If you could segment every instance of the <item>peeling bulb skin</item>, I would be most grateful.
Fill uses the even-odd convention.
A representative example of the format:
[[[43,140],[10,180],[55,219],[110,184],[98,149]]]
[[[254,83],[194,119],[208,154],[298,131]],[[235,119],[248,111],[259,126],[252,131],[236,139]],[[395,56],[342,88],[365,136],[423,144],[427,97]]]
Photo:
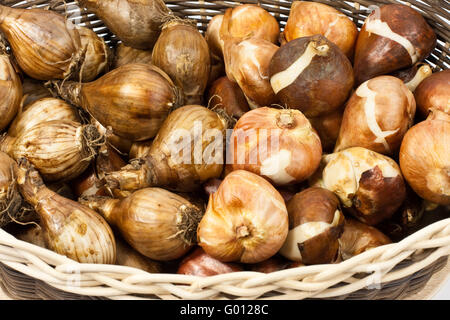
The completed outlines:
[[[308,265],[315,264],[332,263],[337,259],[339,245],[338,240],[343,232],[344,216],[340,209],[339,200],[333,193],[323,188],[313,187],[304,190],[298,193],[287,203],[287,207],[289,215],[289,226],[290,230],[287,238],[283,246],[280,251],[280,254],[293,261],[300,262]]]
[[[353,72],[351,63],[338,47],[320,34],[309,37],[298,38],[289,42],[280,48],[274,55],[269,65],[270,83],[281,104],[289,108],[301,110],[308,118],[324,116],[335,111],[343,105],[348,97],[353,87]]]
[[[81,67],[81,78],[78,80],[85,82],[89,82],[94,80],[101,74],[109,70],[110,54],[111,54],[110,49],[102,38],[98,36],[95,32],[88,28],[84,27],[80,27],[76,30],[78,30],[80,37],[81,46],[85,52],[85,58],[83,63]]]
[[[320,139],[305,116],[299,110],[289,110],[264,107],[247,112],[240,119],[235,126],[231,137],[228,157],[232,162],[226,166],[232,171],[237,170],[247,170],[260,175],[279,186],[298,183],[308,179],[315,171],[319,164],[322,151]]]
[[[430,202],[442,205],[450,205],[450,117],[445,118],[446,114],[444,112],[440,118],[435,119],[431,118],[421,122],[412,127],[406,134],[401,145],[399,158],[400,166],[407,182],[416,193],[422,198]]]
[[[414,93],[416,100],[418,110],[423,117],[427,116],[431,109],[439,110],[450,115],[450,70],[447,69],[433,74],[421,82]]]
[[[344,208],[359,220],[370,225],[375,225],[386,219],[390,218],[403,202],[406,196],[406,189],[402,174],[399,167],[396,162],[388,157],[361,147],[353,147],[327,156],[324,162],[324,167],[320,180],[320,185],[336,194],[339,198]]]
[[[416,103],[413,95],[403,82],[399,79],[391,76],[379,76],[363,83],[357,89],[348,102],[345,108],[339,133],[335,148],[335,152],[341,151],[351,147],[363,147],[382,154],[393,155],[397,153],[404,135],[413,124],[416,110]]]
[[[4,227],[8,224],[14,221],[21,221],[25,219],[23,212],[20,210],[23,205],[23,199],[19,192],[18,186],[15,180],[16,180],[15,170],[17,166],[16,162],[6,154],[0,151],[0,228]]]
[[[436,45],[436,35],[433,30],[427,23],[421,14],[408,6],[400,4],[383,5],[380,10],[375,10],[366,20],[359,34],[356,45],[354,66],[355,78],[355,84],[358,85],[370,79],[383,74],[387,74],[401,69],[409,67],[425,58],[429,55]]]
[[[288,20],[285,29],[282,34],[282,45],[297,38],[306,37],[320,34],[338,46],[349,59],[352,59],[354,52],[354,48],[358,34],[358,30],[355,24],[344,14],[330,6],[319,3],[303,1],[294,1],[291,7]]]
[[[206,253],[214,258],[224,262],[258,263],[268,259],[276,254],[284,242],[288,232],[288,217],[284,200],[271,184],[261,177],[247,171],[237,170],[227,175],[216,192],[211,195],[206,212],[199,225],[197,233],[199,245],[204,249]],[[254,190],[250,194],[248,190]]]
[[[340,252],[343,260],[347,260],[353,257],[376,247],[388,244],[392,242],[388,237],[376,228],[357,221],[348,217],[345,222],[342,235],[339,241]]]

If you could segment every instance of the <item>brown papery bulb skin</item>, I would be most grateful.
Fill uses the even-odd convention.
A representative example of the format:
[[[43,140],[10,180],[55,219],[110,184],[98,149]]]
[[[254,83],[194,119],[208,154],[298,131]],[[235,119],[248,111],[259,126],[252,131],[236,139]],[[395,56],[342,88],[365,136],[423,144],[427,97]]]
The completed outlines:
[[[38,81],[31,78],[25,78],[22,83],[23,95],[22,107],[22,111],[25,111],[28,106],[34,102],[43,98],[53,97],[50,91],[45,87],[44,82]]]
[[[319,3],[303,1],[294,1],[291,7],[288,20],[282,35],[282,41],[288,42],[298,38],[312,36],[318,34],[322,35],[338,46],[349,59],[352,59],[354,52],[354,48],[358,34],[358,30],[355,24],[344,14],[330,6]]]
[[[163,0],[78,0],[79,5],[88,9],[90,13],[95,13],[97,17],[103,21],[110,31],[120,39],[126,45],[138,49],[151,49],[159,37],[161,30],[161,26],[168,17],[172,16],[170,9],[168,9]]]
[[[108,184],[111,188],[131,191],[153,186],[165,187],[171,190],[189,192],[198,189],[201,184],[212,178],[218,178],[222,174],[224,161],[223,156],[225,132],[228,124],[223,118],[216,113],[204,107],[196,105],[182,107],[172,112],[165,121],[153,142],[148,155],[144,158],[132,160],[130,164],[119,171],[111,173],[106,177]]]
[[[10,45],[15,58],[21,69],[30,77],[40,80],[65,79],[75,76],[77,76],[84,58],[84,51],[81,45],[79,32],[73,24],[63,16],[51,10],[35,9],[22,9],[0,6],[0,29],[4,34]]]
[[[391,155],[397,154],[403,137],[407,131],[413,124],[416,110],[416,105],[414,97],[412,93],[400,79],[390,76],[380,76],[365,82],[359,86],[346,105],[338,138],[335,149],[335,152],[341,151],[351,147],[363,147],[382,154]]]
[[[320,117],[310,118],[308,119],[313,127],[319,135],[322,145],[323,152],[332,152],[335,146],[336,142],[338,138],[343,116],[343,110],[339,109],[331,113]]]
[[[196,232],[197,226],[203,214],[202,210],[181,196],[160,188],[144,188],[123,199],[91,198],[80,201],[84,204],[101,213],[109,223],[117,228],[129,245],[143,255],[151,259],[159,261],[168,261],[180,258],[186,254],[196,242]]]
[[[237,264],[231,263],[225,263],[213,258],[204,252],[203,248],[196,248],[193,252],[183,259],[179,266],[177,273],[180,274],[196,276],[211,276],[233,272],[243,271],[243,268]]]
[[[250,110],[248,103],[244,94],[237,83],[235,83],[229,80],[228,77],[221,77],[214,82],[209,90],[208,97],[209,105],[213,110],[222,109],[230,116],[239,119],[242,115]]]
[[[0,105],[0,132],[7,127],[16,115],[19,110],[21,102],[22,96],[22,85],[21,81],[12,64],[8,56],[0,52],[0,94],[1,98]]]
[[[245,39],[254,38],[265,40],[275,44],[277,44],[280,31],[279,25],[276,19],[267,11],[259,6],[252,4],[244,4],[236,7],[227,9],[226,15],[231,12],[227,28],[229,35],[233,38]]]
[[[400,166],[404,176],[408,183],[412,188],[420,197],[433,203],[444,205],[450,205],[450,115],[445,120],[443,112],[441,119],[430,119],[419,123],[412,127],[406,134],[401,145],[399,158]]]
[[[223,41],[220,37],[220,31],[224,15],[216,15],[209,21],[207,29],[205,35],[205,39],[207,42],[210,49],[210,53],[219,59],[223,59],[223,53],[224,45]]]
[[[344,221],[344,216],[340,209],[339,200],[332,192],[322,188],[313,187],[296,194],[287,204],[290,231],[284,244],[280,251],[280,254],[293,261],[301,262],[308,265],[313,264],[323,264],[335,262],[338,255],[339,243],[338,241],[343,231]]]
[[[392,240],[376,228],[357,221],[353,219],[349,218],[345,220],[344,230],[340,239],[339,238],[340,252],[343,260],[346,260],[364,252],[382,245],[390,244]]]
[[[426,117],[431,109],[436,109],[444,112],[450,115],[450,70],[448,69],[433,74],[422,82],[420,84],[416,89],[414,93],[416,99],[417,107],[422,116]]]
[[[101,135],[105,136],[106,138],[107,143],[108,143],[117,151],[122,154],[129,154],[130,151],[133,144],[133,141],[131,141],[125,138],[118,136],[113,133],[111,128],[107,129],[102,125],[95,119],[91,117],[91,124],[95,126]]]
[[[232,133],[228,150],[228,159],[232,162],[227,165],[232,170],[246,170],[262,176],[278,186],[298,183],[307,179],[315,172],[319,165],[322,153],[322,149],[320,139],[308,120],[300,111],[263,107],[248,112],[239,119]]]
[[[116,46],[113,64],[113,69],[120,67],[126,64],[139,63],[147,64],[151,64],[152,60],[152,50],[142,50],[133,48],[127,46],[121,43]]]
[[[84,109],[106,128],[111,127],[114,134],[132,141],[140,141],[149,139],[155,136],[169,113],[178,103],[175,85],[165,73],[155,66],[142,64],[128,64],[111,71],[94,81],[88,83],[68,82],[61,84],[56,84],[60,96],[75,105]]]
[[[102,137],[92,125],[82,125],[76,122],[70,121],[55,120],[53,121],[43,122],[25,131],[21,132],[19,136],[15,137],[4,136],[0,141],[0,150],[7,153],[16,160],[25,157],[34,165],[46,181],[68,181],[78,176],[87,169],[91,161],[95,156],[98,149],[98,145],[103,141]]]
[[[287,43],[277,51],[270,62],[269,73],[272,87],[282,105],[292,109],[297,109],[301,111],[308,117],[317,117],[331,113],[343,105],[347,99],[353,87],[354,82],[352,66],[349,60],[337,46],[321,35],[316,35],[309,37],[298,38]]]
[[[16,116],[14,120],[11,124],[8,130],[8,136],[17,137],[22,133],[41,123],[56,120],[80,122],[81,121],[79,115],[78,110],[61,99],[53,98],[43,98],[38,100],[27,106],[26,110]]]
[[[180,21],[179,19],[174,19],[163,26],[161,34],[153,49],[152,58],[152,63],[168,74],[175,83],[184,92],[184,103],[185,105],[202,103],[204,92],[208,83],[211,61],[208,44],[203,36],[191,22]]]
[[[17,170],[17,180],[22,194],[25,200],[34,207],[39,216],[47,247],[56,252],[81,263],[113,264],[116,259],[116,248],[114,236],[112,230],[103,218],[91,209],[79,203],[65,198],[52,191],[45,186],[39,174],[24,157],[19,160],[19,167]]]
[[[20,209],[22,205],[22,198],[19,192],[15,178],[15,169],[17,165],[15,161],[6,154],[0,151],[0,229],[6,225],[14,220],[21,220]]]
[[[277,253],[285,241],[288,231],[288,219],[287,210],[283,199],[273,186],[263,178],[248,171],[239,170],[233,172],[226,176],[219,188],[210,198],[206,212],[200,223],[197,231],[199,244],[207,254],[223,262],[258,263],[268,259]]]
[[[81,67],[81,73],[80,80],[84,82],[89,82],[94,80],[101,74],[109,69],[110,55],[110,50],[104,40],[98,36],[95,32],[88,28],[84,27],[79,27],[78,31],[80,35],[81,45],[85,51],[85,58],[83,63]]]
[[[315,185],[328,189],[338,196],[344,208],[362,222],[371,225],[375,225],[391,217],[402,204],[406,197],[406,189],[402,174],[399,167],[395,161],[388,157],[361,147],[353,147],[339,152],[324,156],[322,176]]]
[[[436,35],[432,28],[429,26],[421,14],[408,6],[400,4],[385,5],[371,13],[365,22],[359,34],[356,45],[354,62],[355,84],[358,85],[368,80],[377,76],[390,73],[397,70],[409,67],[427,57],[432,51],[436,45]]]

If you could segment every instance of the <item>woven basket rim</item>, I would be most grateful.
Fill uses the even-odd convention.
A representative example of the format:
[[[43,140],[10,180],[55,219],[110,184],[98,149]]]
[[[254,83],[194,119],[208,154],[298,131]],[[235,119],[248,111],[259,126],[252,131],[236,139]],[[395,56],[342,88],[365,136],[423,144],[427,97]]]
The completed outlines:
[[[141,286],[147,286],[147,291],[151,293],[153,288],[160,296],[172,295],[186,299],[204,299],[217,295],[217,291],[210,289],[223,287],[223,291],[228,294],[233,291],[244,293],[243,297],[252,298],[249,293],[261,291],[254,296],[262,296],[264,293],[277,290],[276,285],[283,283],[299,287],[297,294],[284,294],[283,299],[312,297],[329,298],[347,294],[359,289],[380,283],[386,283],[401,279],[425,268],[440,258],[450,255],[450,217],[434,223],[418,231],[399,242],[385,245],[372,249],[337,264],[329,264],[304,266],[273,272],[269,274],[249,271],[236,272],[207,277],[162,273],[152,274],[136,268],[126,266],[79,263],[52,251],[17,239],[12,235],[0,228],[0,262],[18,271],[36,278],[46,280],[49,285],[65,291],[84,295],[137,298],[134,294],[142,294]],[[83,281],[95,281],[99,284],[83,287],[69,287],[64,285],[64,280],[58,281],[56,276],[66,278],[75,273],[83,277]],[[421,250],[429,250],[422,261],[422,257],[416,258],[414,263],[404,268],[391,272],[393,268],[403,261],[411,259]],[[373,271],[383,272],[378,280],[370,276]],[[350,279],[350,283],[337,288],[329,288]],[[361,275],[368,274],[357,281],[352,276],[356,274]]]
[[[114,299],[140,299],[142,294],[153,294],[143,298],[176,299],[200,299],[240,297],[251,299],[265,298],[270,299],[330,298],[344,296],[362,290],[371,284],[381,283],[386,284],[410,277],[425,270],[444,257],[450,256],[450,218],[433,223],[399,242],[375,248],[340,263],[297,267],[268,274],[248,271],[237,272],[208,277],[191,276],[165,273],[152,274],[136,268],[114,265],[82,264],[47,249],[17,239],[12,235],[0,228],[0,263],[20,273],[43,281],[50,286],[68,293],[98,297],[108,297]],[[274,0],[250,0],[231,3],[213,0],[194,1],[164,0],[181,15],[200,14],[199,22],[203,31],[206,27],[208,19],[211,15],[204,9],[221,11],[242,3],[254,3],[273,13],[280,22],[284,23],[287,17],[281,17],[288,9],[291,3]],[[450,37],[449,24],[441,18],[450,19],[450,14],[444,10],[446,3],[440,0],[422,4],[415,0],[409,0],[408,3],[421,12],[432,25],[434,29],[439,28],[440,43],[428,60],[435,64],[437,69],[448,69],[450,62]],[[368,11],[360,9],[359,5],[367,7],[372,4],[401,3],[395,0],[384,0],[372,1],[366,0],[344,1],[316,0],[316,2],[328,4],[342,11],[360,25]],[[100,20],[83,10],[81,22],[98,29],[98,33],[109,33]],[[22,7],[33,5],[45,5],[50,0],[31,0],[26,3],[16,0],[1,0],[0,3],[11,6],[20,2]],[[76,270],[81,286],[66,286]],[[64,6],[51,8],[60,11],[66,10]],[[379,272],[379,278],[374,277],[373,272]],[[274,296],[264,296],[272,292],[277,292]]]

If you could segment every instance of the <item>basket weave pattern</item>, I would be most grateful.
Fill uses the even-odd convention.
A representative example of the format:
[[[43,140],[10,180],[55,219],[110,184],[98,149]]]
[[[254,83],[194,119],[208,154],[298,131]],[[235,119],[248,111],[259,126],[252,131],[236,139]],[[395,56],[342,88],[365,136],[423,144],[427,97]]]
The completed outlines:
[[[151,274],[134,268],[111,265],[80,264],[53,252],[19,240],[0,228],[0,283],[5,292],[17,299],[95,299],[99,298],[120,299],[300,299],[312,298],[355,299],[395,299],[404,297],[422,288],[434,273],[446,265],[450,250],[450,219],[445,219],[428,226],[398,243],[378,247],[338,264],[307,266],[265,274],[253,272],[235,272],[206,278],[172,274]],[[237,2],[165,0],[171,10],[183,17],[196,19],[200,30],[204,31],[211,17],[241,3],[255,3],[274,14],[283,28],[287,19],[291,2],[271,0]],[[450,19],[448,0],[430,0],[423,2],[410,0],[410,4],[422,14],[438,34],[438,44],[431,56],[426,59],[436,71],[450,67],[450,27],[448,23]],[[118,41],[95,16],[85,11],[74,10],[73,3],[53,2],[49,5],[49,0],[20,1],[16,0],[0,0],[0,4],[17,7],[49,7],[53,10],[68,14],[69,18],[92,29],[104,38],[113,47]],[[372,1],[339,1],[315,0],[334,7],[349,16],[360,27],[370,12],[369,6],[400,2],[392,0]]]

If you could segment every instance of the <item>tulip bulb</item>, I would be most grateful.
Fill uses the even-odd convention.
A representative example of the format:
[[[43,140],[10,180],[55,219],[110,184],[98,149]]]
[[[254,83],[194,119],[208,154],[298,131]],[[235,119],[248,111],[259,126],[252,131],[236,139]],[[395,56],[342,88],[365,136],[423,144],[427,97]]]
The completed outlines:
[[[8,40],[15,58],[21,69],[30,77],[40,80],[65,79],[78,76],[78,73],[84,60],[85,51],[81,45],[80,35],[76,27],[68,20],[63,16],[50,10],[36,9],[22,9],[0,6],[0,29]]]
[[[345,220],[344,230],[340,239],[339,238],[340,252],[343,260],[346,260],[364,252],[379,246],[390,244],[391,240],[387,236],[377,229],[350,218]]]
[[[98,147],[102,142],[103,138],[92,125],[82,125],[76,122],[70,121],[55,120],[41,123],[29,129],[22,132],[16,137],[4,136],[0,141],[0,150],[7,153],[16,160],[25,157],[32,163],[41,174],[46,181],[66,181],[74,178],[81,174],[89,165],[90,161],[95,157]]]
[[[175,19],[163,25],[161,34],[153,49],[152,58],[152,63],[163,70],[175,83],[183,91],[184,97],[184,102],[186,105],[193,104],[201,104],[203,99],[204,92],[208,83],[210,68],[210,56],[208,44],[202,35],[191,22],[178,19]]]
[[[0,132],[7,127],[16,115],[19,110],[22,97],[22,86],[21,81],[12,64],[8,56],[0,52],[0,94],[1,98],[0,105]]]
[[[126,64],[140,63],[145,64],[151,64],[152,60],[152,50],[141,50],[126,46],[122,42],[116,46],[113,65],[113,69],[120,67]]]
[[[232,35],[230,28],[232,13],[232,9],[228,9],[223,20],[220,32],[220,36],[224,41],[224,58],[226,74],[230,80],[238,84],[246,96],[248,103],[252,109],[265,106],[269,106],[277,102],[275,95],[270,85],[269,78],[269,64],[273,56],[280,47],[267,40],[256,37],[245,38],[245,37],[240,38]]]
[[[366,19],[358,37],[356,45],[354,64],[355,81],[357,85],[377,76],[390,73],[394,71],[409,67],[427,57],[432,51],[436,45],[436,35],[433,30],[427,23],[420,13],[408,6],[400,4],[385,5],[371,13]]]
[[[248,171],[239,170],[233,172],[226,176],[219,188],[210,198],[206,212],[198,227],[198,242],[208,255],[223,262],[257,263],[268,259],[277,253],[283,244],[288,233],[288,214],[282,197],[271,184],[264,179]]]
[[[151,259],[159,261],[167,261],[177,259],[185,255],[195,243],[197,226],[203,213],[202,209],[196,206],[181,196],[159,188],[144,188],[122,199],[97,198],[93,197],[80,201],[102,214],[109,223],[117,228],[128,243],[141,254]]]
[[[401,145],[399,159],[401,169],[406,180],[415,192],[422,198],[433,203],[444,205],[450,205],[450,121],[450,117],[443,113],[440,118],[431,118],[417,124],[410,129],[406,134]]]
[[[353,58],[354,48],[358,34],[358,30],[355,24],[344,14],[330,6],[320,3],[301,1],[293,1],[287,22],[284,30],[281,36],[283,41],[288,42],[297,38],[313,36],[313,35],[320,34],[338,46],[349,59]]]
[[[72,82],[54,83],[60,96],[72,104],[84,109],[106,128],[111,127],[114,134],[132,141],[141,141],[154,137],[165,119],[171,110],[178,105],[177,89],[168,76],[161,70],[155,66],[142,64],[129,64],[113,70],[93,82],[87,83]]]
[[[275,256],[271,258],[259,263],[252,265],[250,268],[251,271],[265,273],[270,273],[287,269],[291,266],[292,262],[282,257],[278,256]]]
[[[399,167],[392,159],[380,154],[361,147],[353,147],[324,157],[324,168],[322,172],[322,176],[316,184],[333,192],[338,196],[344,208],[362,222],[370,225],[374,225],[391,217],[394,213],[402,204],[406,196],[405,184]]]
[[[163,0],[142,0],[138,1],[132,0],[77,0],[78,4],[93,13],[104,22],[108,29],[122,41],[126,45],[138,49],[151,49],[159,37],[161,26],[167,18],[173,16],[172,12],[168,9]]]
[[[223,57],[224,43],[220,36],[220,31],[224,15],[215,15],[208,24],[207,29],[205,35],[205,40],[207,41],[211,54],[218,58],[218,59],[222,59]]]
[[[37,125],[44,122],[56,120],[80,122],[80,118],[77,109],[68,104],[64,101],[56,98],[43,98],[38,100],[27,106],[26,110],[19,114],[17,116],[11,124],[8,131],[9,136],[15,137]]]
[[[228,166],[230,170],[246,170],[262,176],[277,185],[283,185],[299,183],[309,178],[316,170],[320,162],[322,151],[320,139],[308,120],[300,111],[264,107],[253,110],[243,115],[236,124],[232,134],[228,157],[231,162]]]
[[[89,82],[94,80],[99,75],[105,71],[109,68],[110,50],[103,39],[98,36],[95,32],[88,28],[80,27],[78,31],[80,35],[81,45],[85,51],[85,58],[80,71],[81,71],[80,80],[84,82]]]
[[[227,77],[222,77],[213,82],[208,94],[209,100],[209,105],[213,110],[222,109],[230,116],[238,119],[245,113],[250,110],[248,103],[244,94],[240,88],[239,85],[234,82],[230,81]]]
[[[227,32],[232,38],[244,39],[255,38],[265,40],[275,44],[278,42],[280,30],[277,20],[267,11],[259,6],[252,4],[244,4],[236,7],[227,9],[225,17],[229,16],[229,20],[225,23]]]
[[[433,74],[422,82],[421,82],[414,93],[416,100],[418,109],[422,116],[427,116],[431,109],[436,109],[446,113],[450,115],[450,70],[447,69]]]
[[[387,155],[392,155],[397,153],[404,135],[413,124],[416,109],[416,105],[414,97],[412,93],[400,79],[390,76],[380,76],[365,82],[359,86],[346,105],[341,125],[338,139],[336,144],[335,151],[341,151],[351,147],[363,147]]]
[[[17,181],[24,199],[33,206],[39,216],[44,235],[46,246],[57,253],[61,254],[81,263],[89,263],[114,264],[116,257],[116,249],[114,236],[111,229],[104,219],[91,209],[76,202],[65,198],[52,191],[45,186],[39,174],[29,162],[24,158],[19,159],[19,166],[17,170]]]
[[[284,45],[274,54],[269,67],[270,83],[281,104],[292,109],[299,109],[308,117],[318,117],[331,113],[341,107],[347,99],[353,86],[354,81],[351,63],[338,47],[321,35],[314,35],[293,40]]]
[[[432,75],[432,69],[428,64],[420,62],[421,63],[416,63],[413,67],[406,69],[397,71],[391,74],[391,75],[396,77],[402,80],[411,92],[414,92],[419,85],[423,81],[427,78]]]
[[[331,192],[323,188],[313,187],[296,194],[287,204],[289,219],[289,232],[286,240],[279,253],[292,261],[297,261],[306,264],[323,264],[335,262],[338,256],[339,239],[343,231],[344,221],[344,216],[339,207],[339,199]]]
[[[131,191],[153,186],[165,187],[172,190],[189,192],[195,190],[204,182],[210,179],[219,177],[223,169],[223,153],[225,133],[227,122],[216,113],[202,106],[191,105],[182,107],[172,112],[165,121],[153,142],[150,151],[146,157],[134,160],[120,171],[110,173],[106,177],[110,189],[118,189]]]
[[[213,258],[204,252],[203,248],[197,248],[189,255],[183,259],[179,266],[177,273],[180,274],[196,276],[210,276],[227,273],[243,271],[242,267],[236,264],[232,263],[225,263]]]
[[[12,221],[21,221],[22,219],[23,212],[20,211],[22,204],[22,198],[19,192],[17,185],[15,173],[15,169],[18,164],[6,154],[0,151],[0,228],[5,226]]]
[[[308,119],[313,127],[319,135],[323,150],[329,152],[333,150],[336,144],[341,126],[342,122],[343,114],[343,110],[339,109],[331,113],[320,117],[310,118]]]

